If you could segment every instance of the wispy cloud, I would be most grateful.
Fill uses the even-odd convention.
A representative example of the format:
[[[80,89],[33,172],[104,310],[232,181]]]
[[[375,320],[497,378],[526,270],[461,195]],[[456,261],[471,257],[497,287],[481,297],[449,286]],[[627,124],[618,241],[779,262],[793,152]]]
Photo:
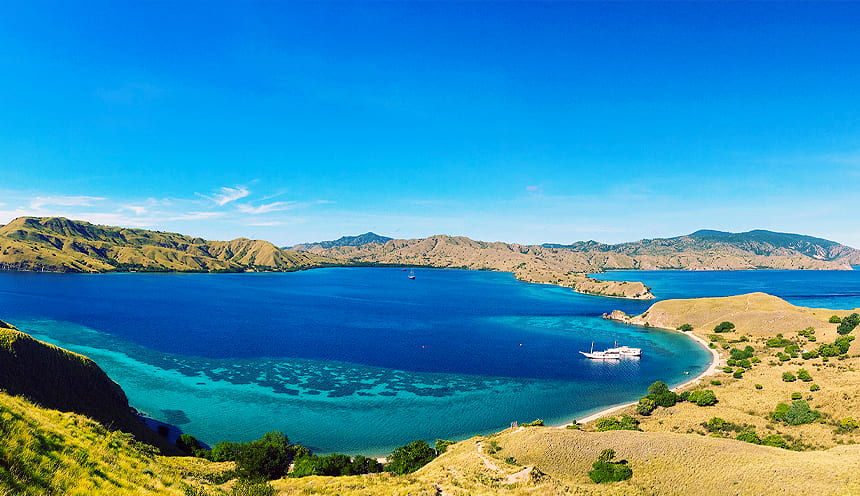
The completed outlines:
[[[147,213],[148,211],[146,207],[142,206],[131,205],[127,205],[122,207],[122,210],[128,210],[132,211],[137,215],[143,215]]]
[[[271,222],[258,222],[250,223],[247,225],[251,226],[260,227],[279,226],[284,224],[282,222],[274,221]]]
[[[231,202],[241,199],[250,195],[250,191],[246,188],[242,186],[238,186],[234,188],[226,187],[219,188],[219,191],[211,196],[199,195],[211,200],[219,206],[223,206]]]
[[[527,192],[534,193],[542,191],[543,187],[542,185],[530,185],[525,188]]]
[[[244,213],[252,214],[256,215],[271,212],[289,210],[297,206],[298,202],[292,201],[282,201],[280,202],[275,202],[254,207],[247,204],[241,204],[237,205],[238,210]]]
[[[107,198],[88,196],[41,196],[33,199],[30,203],[30,208],[39,209],[47,205],[58,206],[82,206],[89,207],[94,206],[95,202],[103,201]]]
[[[169,221],[192,220],[204,220],[222,217],[225,215],[223,212],[190,212],[185,214],[181,214],[165,219]]]

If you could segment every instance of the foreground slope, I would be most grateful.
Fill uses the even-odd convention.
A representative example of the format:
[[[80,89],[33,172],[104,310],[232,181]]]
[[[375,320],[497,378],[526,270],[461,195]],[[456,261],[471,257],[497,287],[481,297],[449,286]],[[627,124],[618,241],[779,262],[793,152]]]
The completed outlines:
[[[309,253],[283,250],[266,241],[241,238],[229,241],[210,241],[174,233],[104,226],[61,218],[20,217],[0,228],[0,269],[63,272],[101,272],[121,270],[162,271],[202,271],[295,270],[324,265],[329,261]]]
[[[112,428],[131,433],[140,440],[156,446],[168,454],[179,454],[178,450],[144,425],[130,407],[126,396],[120,386],[113,381],[89,358],[37,340],[0,320],[0,389],[12,395],[20,395],[47,408],[76,413],[90,417]]]

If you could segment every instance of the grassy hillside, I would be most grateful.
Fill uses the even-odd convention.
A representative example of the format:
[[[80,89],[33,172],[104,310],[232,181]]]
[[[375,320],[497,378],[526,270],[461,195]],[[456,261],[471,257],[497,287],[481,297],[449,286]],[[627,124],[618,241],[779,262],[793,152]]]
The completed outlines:
[[[148,445],[137,442],[131,435],[118,431],[109,431],[100,424],[84,416],[41,408],[26,400],[0,392],[0,496],[31,496],[60,495],[66,496],[163,495],[187,495],[186,487],[216,487],[209,480],[217,480],[217,475],[230,469],[230,464],[201,464],[196,460],[167,458],[156,455],[156,450]]]
[[[64,272],[102,272],[120,270],[159,271],[200,271],[295,270],[329,264],[333,261],[309,253],[283,250],[268,242],[241,238],[230,241],[210,241],[174,233],[102,226],[60,218],[43,218],[21,217],[0,228],[0,269]]]
[[[37,340],[0,320],[0,389],[12,395],[21,395],[45,407],[85,415],[117,429],[132,433],[140,440],[156,446],[170,454],[179,454],[178,450],[145,426],[132,411],[123,390],[114,382],[89,358]]]

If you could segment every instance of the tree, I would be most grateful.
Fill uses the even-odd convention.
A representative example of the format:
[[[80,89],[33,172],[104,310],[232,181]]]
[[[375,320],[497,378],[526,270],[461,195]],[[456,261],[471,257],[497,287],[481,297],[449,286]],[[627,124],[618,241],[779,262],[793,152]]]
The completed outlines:
[[[668,407],[674,406],[678,400],[678,395],[675,393],[669,390],[668,386],[662,381],[656,381],[648,387],[648,394],[645,398],[651,399],[657,406]]]
[[[809,372],[805,369],[800,369],[798,370],[797,375],[798,379],[805,382],[810,382],[813,380]]]
[[[684,332],[689,332],[693,330],[693,326],[689,323],[685,323],[676,328],[678,329],[677,330]]]
[[[222,441],[214,445],[209,455],[209,459],[216,462],[235,461],[237,457],[241,445],[238,443],[226,441]]]
[[[204,451],[198,440],[192,434],[183,433],[178,438],[175,444],[181,450],[189,455],[196,456],[202,451]]]
[[[852,314],[841,319],[841,322],[837,328],[837,332],[841,335],[845,335],[851,333],[860,323],[860,314],[856,313],[852,313]]]
[[[254,480],[271,480],[283,477],[286,473],[293,458],[294,452],[287,436],[278,431],[273,431],[265,434],[261,439],[242,444],[236,458],[236,472],[239,477]]]
[[[737,440],[749,443],[756,444],[761,444],[762,440],[759,437],[754,430],[746,430],[739,433],[736,437]]]
[[[782,375],[782,380],[785,382],[793,382],[797,380],[797,378],[793,373],[789,372],[784,372]]]
[[[836,315],[832,315],[829,319],[829,322],[838,324],[841,323],[841,319],[840,317]]]
[[[389,462],[386,468],[390,471],[401,475],[413,472],[417,470],[434,459],[436,455],[431,447],[423,440],[416,440],[404,446],[396,448],[389,457]]]
[[[632,470],[627,464],[626,460],[622,460],[618,462],[611,461],[615,456],[615,451],[611,449],[604,449],[599,456],[596,462],[593,463],[593,470],[589,471],[588,474],[592,481],[596,483],[615,482],[630,479],[632,476]]]
[[[699,406],[711,406],[717,403],[717,399],[715,393],[711,390],[697,390],[691,392],[687,400]]]
[[[806,401],[798,400],[789,405],[783,403],[779,403],[771,414],[773,420],[784,422],[789,425],[799,425],[811,423],[820,417],[820,412],[811,409]]]
[[[714,329],[714,333],[723,333],[732,331],[735,329],[735,325],[732,322],[724,321],[717,325]]]

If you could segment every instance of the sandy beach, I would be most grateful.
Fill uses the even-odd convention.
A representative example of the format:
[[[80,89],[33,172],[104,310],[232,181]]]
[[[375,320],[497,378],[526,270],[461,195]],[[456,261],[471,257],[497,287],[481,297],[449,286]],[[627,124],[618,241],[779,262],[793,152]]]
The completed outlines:
[[[676,392],[682,390],[691,385],[699,382],[701,378],[713,375],[716,370],[720,360],[719,354],[717,350],[709,347],[707,342],[700,337],[688,332],[679,331],[676,329],[654,326],[650,326],[649,329],[661,329],[684,334],[698,343],[711,353],[712,358],[710,364],[703,372],[680,384],[670,389]],[[574,421],[555,426],[556,427],[562,429],[575,423],[582,424],[593,421],[599,418],[610,414],[630,406],[638,404],[639,400],[611,406],[579,419],[574,419]],[[624,322],[629,325],[639,325],[626,322]]]

